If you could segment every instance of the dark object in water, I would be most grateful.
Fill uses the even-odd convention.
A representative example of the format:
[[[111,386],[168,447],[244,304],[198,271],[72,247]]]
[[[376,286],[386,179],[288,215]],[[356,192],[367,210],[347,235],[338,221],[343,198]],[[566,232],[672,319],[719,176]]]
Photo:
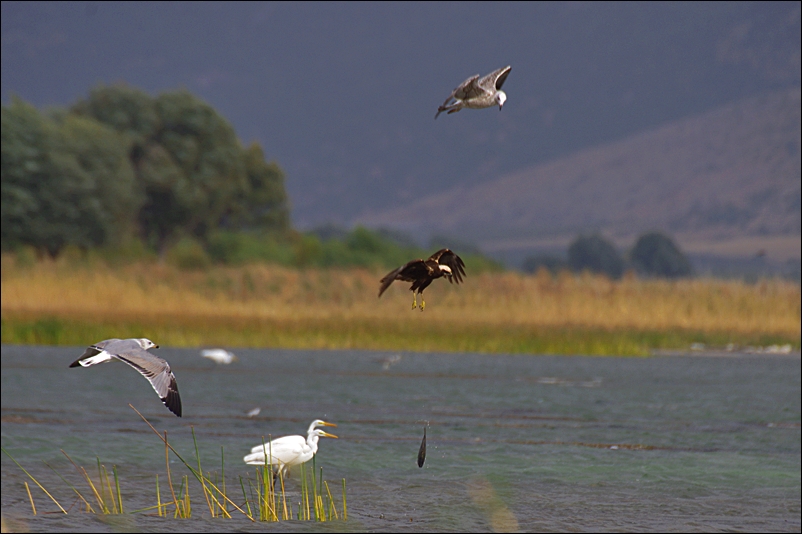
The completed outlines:
[[[426,453],[426,427],[424,427],[424,435],[420,447],[418,455],[417,461],[419,468],[423,468],[422,467],[425,461]]]

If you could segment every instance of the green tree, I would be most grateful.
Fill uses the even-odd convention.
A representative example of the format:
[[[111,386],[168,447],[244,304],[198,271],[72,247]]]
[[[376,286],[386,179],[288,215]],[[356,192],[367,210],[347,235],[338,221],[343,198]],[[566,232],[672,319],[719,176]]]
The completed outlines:
[[[183,236],[191,236],[207,242],[211,232],[221,226],[230,229],[265,229],[283,232],[289,230],[289,213],[283,174],[277,164],[265,162],[261,148],[255,144],[246,149],[242,148],[231,125],[210,106],[186,91],[165,93],[154,99],[142,92],[125,86],[95,88],[87,99],[73,106],[74,113],[91,116],[125,134],[131,142],[130,157],[137,181],[145,199],[137,219],[142,237],[162,254]]]
[[[622,276],[624,268],[624,261],[613,245],[599,235],[580,236],[571,244],[568,250],[568,263],[574,271],[588,270],[592,272],[607,274],[610,278],[617,279]]]
[[[74,114],[89,116],[121,133],[126,135],[132,142],[131,148],[135,152],[143,149],[161,128],[161,120],[158,113],[155,100],[144,92],[123,84],[111,86],[100,86],[93,89],[87,99],[78,101],[70,110]]]
[[[674,278],[692,275],[692,268],[690,262],[669,237],[657,232],[652,232],[640,236],[630,254],[630,260],[632,264],[639,273],[655,276]]]
[[[247,187],[239,191],[232,205],[227,218],[227,226],[238,228],[266,230],[274,232],[283,233],[290,229],[290,219],[287,196],[284,185],[284,174],[280,167],[274,162],[266,162],[262,149],[255,141],[245,150],[243,155],[247,182]]]
[[[34,107],[15,98],[11,105],[2,109],[2,238],[4,250],[20,244],[31,245],[54,256],[68,244],[89,248],[117,239],[130,230],[133,217],[138,206],[134,186],[133,173],[127,158],[127,143],[115,132],[93,120],[61,114],[54,119],[43,116]]]

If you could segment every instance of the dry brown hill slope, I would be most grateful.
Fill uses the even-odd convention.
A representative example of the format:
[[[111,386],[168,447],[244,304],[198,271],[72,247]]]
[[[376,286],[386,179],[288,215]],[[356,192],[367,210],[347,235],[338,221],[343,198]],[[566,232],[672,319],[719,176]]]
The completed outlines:
[[[679,120],[616,142],[581,151],[573,155],[515,172],[470,188],[456,188],[392,210],[364,214],[355,221],[370,226],[385,226],[413,232],[442,232],[484,243],[574,236],[580,232],[600,231],[621,241],[651,229],[710,241],[740,239],[746,236],[800,236],[800,178],[802,174],[802,143],[800,131],[800,88],[793,88],[738,101],[706,113]]]

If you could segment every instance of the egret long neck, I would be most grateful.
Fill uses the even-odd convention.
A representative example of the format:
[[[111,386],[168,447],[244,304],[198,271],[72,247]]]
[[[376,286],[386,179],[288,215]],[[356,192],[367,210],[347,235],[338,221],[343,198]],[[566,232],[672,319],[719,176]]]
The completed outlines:
[[[318,449],[318,445],[319,437],[317,434],[310,434],[307,439],[307,443],[311,450],[314,455]]]

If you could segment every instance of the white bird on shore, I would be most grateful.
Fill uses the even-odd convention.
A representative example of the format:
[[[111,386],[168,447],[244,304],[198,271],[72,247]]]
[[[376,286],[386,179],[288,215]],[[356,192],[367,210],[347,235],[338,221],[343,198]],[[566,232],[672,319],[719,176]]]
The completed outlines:
[[[451,94],[438,109],[435,120],[443,110],[449,114],[457,112],[464,108],[480,109],[498,105],[501,110],[507,98],[505,92],[500,90],[511,70],[511,65],[496,70],[480,78],[478,74],[467,79],[453,90]],[[451,100],[455,101],[449,104]]]
[[[244,457],[245,464],[254,465],[274,465],[278,471],[282,470],[286,473],[290,467],[301,464],[311,459],[317,453],[319,437],[337,438],[338,437],[315,427],[320,426],[336,427],[338,425],[317,419],[310,424],[307,438],[297,435],[283,436],[266,443],[255,446],[251,449],[251,453]]]
[[[175,377],[167,361],[147,352],[151,348],[159,348],[151,340],[143,338],[122,339],[108,339],[89,346],[79,359],[73,362],[69,367],[87,367],[116,359],[124,362],[135,369],[146,378],[169,410],[180,418],[182,413],[181,402]]]

